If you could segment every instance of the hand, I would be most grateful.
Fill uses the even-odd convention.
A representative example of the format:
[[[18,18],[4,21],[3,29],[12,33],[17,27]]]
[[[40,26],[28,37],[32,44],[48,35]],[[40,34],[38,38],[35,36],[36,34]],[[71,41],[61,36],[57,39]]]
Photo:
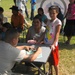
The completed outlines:
[[[30,51],[28,50],[33,50],[35,48],[32,46],[25,46],[25,50]]]
[[[55,50],[55,46],[53,45],[52,45],[49,47],[53,50]]]

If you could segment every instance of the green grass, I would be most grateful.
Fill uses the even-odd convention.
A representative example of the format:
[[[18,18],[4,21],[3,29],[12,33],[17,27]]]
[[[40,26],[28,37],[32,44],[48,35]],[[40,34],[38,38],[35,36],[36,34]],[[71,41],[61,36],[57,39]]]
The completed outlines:
[[[74,36],[71,40],[71,45],[65,45],[64,43],[64,39],[62,35],[60,35],[59,40],[59,58],[60,56],[59,65],[59,75],[75,75],[75,38]],[[11,11],[9,9],[13,4],[13,0],[3,0],[0,2],[0,6],[2,6],[3,7],[5,11],[4,10],[4,15],[8,17],[8,19],[10,19],[11,15]],[[30,15],[30,5],[29,1],[27,5],[29,13]],[[28,22],[32,23],[31,22],[30,19]],[[46,64],[47,66],[48,68],[48,64]],[[9,20],[9,21],[10,21],[11,20]],[[22,36],[21,37],[22,39]]]

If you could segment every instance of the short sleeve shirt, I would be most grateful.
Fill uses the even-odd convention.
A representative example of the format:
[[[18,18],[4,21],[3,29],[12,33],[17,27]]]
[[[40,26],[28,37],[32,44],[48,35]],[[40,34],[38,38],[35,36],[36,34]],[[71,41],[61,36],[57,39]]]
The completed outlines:
[[[22,14],[20,13],[19,12],[17,16],[12,15],[11,19],[11,23],[12,23],[14,27],[19,27],[23,28],[24,20],[24,18]]]
[[[31,0],[31,9],[35,9],[34,10],[36,9],[36,5],[32,5],[37,2],[35,1],[37,0]]]
[[[24,58],[26,54],[25,55],[25,50],[21,50],[23,51],[16,49],[18,48],[16,48],[12,46],[8,43],[1,41],[0,42],[0,73],[2,73],[2,74],[6,72],[4,71],[10,71],[13,66],[14,66],[15,62],[16,61],[20,61]]]
[[[49,45],[53,44],[55,36],[56,26],[58,25],[62,25],[61,21],[57,18],[52,22],[50,22],[50,19],[47,24],[46,29],[45,39],[44,40],[45,44],[49,44]],[[58,42],[58,40],[56,43],[57,46]]]
[[[34,37],[38,38],[39,37],[45,32],[46,28],[42,26],[39,32],[40,33],[36,33],[34,27],[35,26],[31,26],[29,29],[30,35],[30,39],[33,39]]]

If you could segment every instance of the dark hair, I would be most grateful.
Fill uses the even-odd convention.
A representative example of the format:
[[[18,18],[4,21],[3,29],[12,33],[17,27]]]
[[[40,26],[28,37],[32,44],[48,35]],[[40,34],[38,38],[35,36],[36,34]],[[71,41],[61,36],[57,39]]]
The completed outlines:
[[[14,38],[18,37],[18,33],[19,33],[17,29],[11,28],[9,29],[5,32],[5,41],[9,41],[8,42],[12,40]]]
[[[40,14],[36,15],[33,19],[33,20],[38,19],[39,19],[40,22],[42,22],[42,19]]]
[[[49,7],[48,11],[52,10],[56,10],[57,13],[59,13],[59,9],[58,6],[53,5]]]
[[[58,7],[59,8],[59,12],[57,16],[57,18],[61,20],[62,22],[64,18],[64,15],[62,13],[60,8]]]
[[[42,11],[42,14],[44,14],[44,12],[43,8],[39,7],[41,8],[38,8],[38,11]]]
[[[1,26],[8,28],[8,29],[13,27],[12,26],[9,22],[7,22],[5,23]]]
[[[4,10],[1,6],[0,9],[0,11],[4,12]]]

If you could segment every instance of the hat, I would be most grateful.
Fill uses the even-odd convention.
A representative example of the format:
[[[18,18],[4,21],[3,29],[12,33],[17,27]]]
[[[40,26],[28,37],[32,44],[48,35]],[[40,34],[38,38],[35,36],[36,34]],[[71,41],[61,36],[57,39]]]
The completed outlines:
[[[19,11],[18,7],[16,6],[12,6],[10,9],[14,10]]]

